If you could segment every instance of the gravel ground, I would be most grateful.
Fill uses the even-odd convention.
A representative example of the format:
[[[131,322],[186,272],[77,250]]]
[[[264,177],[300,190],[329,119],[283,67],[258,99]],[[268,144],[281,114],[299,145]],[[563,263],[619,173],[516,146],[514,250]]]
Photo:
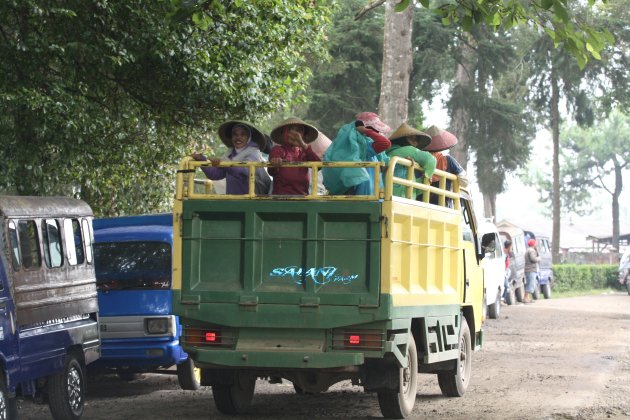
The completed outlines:
[[[541,300],[529,305],[503,306],[499,319],[486,321],[484,326],[485,342],[482,350],[474,354],[472,379],[466,395],[461,398],[446,398],[441,395],[435,375],[422,375],[412,418],[433,419],[607,419],[630,418],[630,297],[625,292],[600,295],[559,299]],[[83,419],[107,420],[114,419],[208,419],[222,416],[215,408],[210,386],[194,392],[180,390],[175,375],[145,374],[142,378],[126,383],[113,376],[90,377],[88,402]],[[291,383],[272,384],[259,380],[250,414],[231,418],[381,418],[376,395],[363,393],[361,387],[354,387],[348,382],[339,383],[326,392],[318,395],[296,395]],[[20,419],[51,419],[47,406],[20,400]]]

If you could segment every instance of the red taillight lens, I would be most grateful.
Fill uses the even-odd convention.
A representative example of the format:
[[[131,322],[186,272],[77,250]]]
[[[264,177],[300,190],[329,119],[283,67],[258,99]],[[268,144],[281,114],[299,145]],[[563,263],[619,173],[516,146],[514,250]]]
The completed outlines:
[[[332,333],[332,347],[336,350],[353,350],[380,351],[384,348],[385,342],[385,331],[374,329],[365,329],[353,328],[352,330],[346,329],[335,329]]]
[[[208,330],[197,328],[184,328],[184,341],[188,344],[196,345],[211,344],[217,344],[221,343],[221,335],[220,331],[214,330]]]

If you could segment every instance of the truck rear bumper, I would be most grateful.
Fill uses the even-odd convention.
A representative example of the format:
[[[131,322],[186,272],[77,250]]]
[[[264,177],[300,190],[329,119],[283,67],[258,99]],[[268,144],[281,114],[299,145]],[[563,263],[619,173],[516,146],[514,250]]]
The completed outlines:
[[[164,342],[112,339],[111,340],[103,339],[101,345],[101,358],[91,365],[96,368],[109,368],[132,367],[148,368],[151,367],[168,367],[182,362],[187,359],[187,355],[177,341]]]
[[[281,352],[241,350],[243,351],[213,349],[209,350],[190,350],[195,352],[194,359],[197,366],[202,368],[216,366],[246,368],[259,368],[263,369],[270,368],[290,369],[301,368],[330,368],[360,365],[364,364],[365,359],[363,353],[351,352]]]

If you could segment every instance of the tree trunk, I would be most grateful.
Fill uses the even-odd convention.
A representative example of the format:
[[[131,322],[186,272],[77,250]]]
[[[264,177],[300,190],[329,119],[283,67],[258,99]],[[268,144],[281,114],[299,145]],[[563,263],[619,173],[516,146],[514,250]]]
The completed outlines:
[[[620,220],[619,222],[619,197],[623,189],[623,185],[622,168],[615,156],[613,159],[614,165],[615,183],[615,187],[614,191],[612,195],[612,220],[613,224],[612,235],[612,246],[619,252]]]
[[[382,78],[379,105],[379,112],[381,119],[389,125],[394,130],[402,123],[407,121],[408,115],[409,82],[412,69],[412,53],[411,36],[412,20],[414,7],[408,7],[402,12],[398,13],[393,9],[400,0],[387,0],[386,4],[383,49]]]
[[[553,179],[552,194],[552,218],[553,222],[552,235],[552,261],[555,265],[560,262],[560,211],[561,207],[559,165],[559,127],[560,123],[559,110],[559,91],[557,75],[555,69],[554,64],[552,64],[551,73],[551,90],[550,113],[550,121],[552,134],[553,148],[553,152],[552,175]]]
[[[453,96],[464,96],[466,91],[470,89],[474,82],[474,70],[476,66],[477,58],[477,54],[473,47],[474,39],[470,34],[466,34],[466,42],[461,42],[459,46],[461,56],[461,60],[457,65]],[[465,105],[459,100],[456,106],[452,111],[452,117],[450,131],[458,137],[458,144],[451,149],[450,153],[461,165],[466,171],[468,163],[468,145],[466,139],[466,135],[469,125],[469,113]]]
[[[483,193],[484,211],[484,218],[492,218],[493,221],[495,221],[496,213],[496,194],[488,193]]]

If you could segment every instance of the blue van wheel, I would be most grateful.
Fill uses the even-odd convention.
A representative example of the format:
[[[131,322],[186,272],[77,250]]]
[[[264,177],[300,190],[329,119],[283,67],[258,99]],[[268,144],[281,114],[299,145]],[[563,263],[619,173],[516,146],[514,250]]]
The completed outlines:
[[[0,381],[0,419],[5,420],[12,420],[17,419],[17,403],[15,397],[9,397],[4,381],[5,374],[3,372]]]
[[[66,419],[77,420],[81,418],[85,407],[85,391],[86,387],[84,369],[81,363],[77,360],[75,356],[68,354],[64,365],[63,371],[56,374],[51,375],[48,380],[48,385],[49,407],[54,419]]]

